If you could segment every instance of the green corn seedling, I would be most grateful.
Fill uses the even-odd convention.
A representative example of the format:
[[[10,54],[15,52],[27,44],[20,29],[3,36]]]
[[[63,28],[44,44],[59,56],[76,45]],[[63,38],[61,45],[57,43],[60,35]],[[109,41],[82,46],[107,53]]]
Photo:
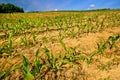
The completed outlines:
[[[86,60],[88,67],[90,63],[91,64],[93,61],[93,57],[90,57],[86,59],[87,61]]]
[[[106,42],[102,43],[102,41],[99,45],[98,43],[98,54],[103,54],[103,53],[107,48],[109,45],[107,40]]]
[[[50,64],[50,68],[53,68],[51,69],[56,70],[56,64],[55,59],[48,49],[47,49],[46,45],[44,48],[45,52],[46,55]]]
[[[40,63],[40,61],[38,57],[39,52],[40,54],[40,50],[39,48],[36,52],[36,53],[35,57],[36,56],[35,60],[34,64],[35,62],[35,73],[38,73],[39,75],[39,79],[41,79],[40,71],[42,66]]]
[[[24,79],[27,80],[34,80],[34,77],[31,73],[29,69],[30,69],[29,63],[27,58],[24,56],[23,57],[23,71]]]
[[[101,70],[107,70],[111,67],[109,66],[112,66],[112,62],[109,61],[104,64],[101,64],[97,67]]]
[[[120,39],[120,36],[118,35],[114,35],[116,36],[111,36],[104,42],[100,42],[100,44],[98,44],[98,49],[97,53],[99,54],[103,54],[103,53],[110,45],[110,49],[113,48],[114,45],[117,40]]]
[[[47,37],[45,35],[42,39],[42,42],[45,43],[47,42]]]
[[[26,38],[24,37],[25,38],[21,38],[21,41],[25,44],[23,45],[28,46],[29,43],[28,42]]]
[[[66,58],[70,60],[68,61],[72,61],[71,62],[75,60],[75,48],[73,48],[69,49],[66,53]]]
[[[97,66],[100,70],[105,70],[106,66],[105,64],[101,64]]]
[[[3,72],[0,72],[0,80],[6,80],[6,79],[10,74],[12,71],[16,71],[15,70],[20,68],[20,65],[17,65],[13,66],[13,67],[3,74]]]
[[[71,34],[72,39],[75,35],[75,33],[74,28],[70,31],[71,33]]]
[[[36,42],[36,36],[37,35],[33,34],[33,43],[35,46]]]
[[[77,25],[78,31],[78,35],[79,35],[81,31],[80,24]]]
[[[9,46],[8,47],[10,51],[12,48],[12,37],[10,33],[9,38]]]
[[[65,44],[62,40],[62,36],[60,32],[58,38],[58,39],[60,43],[61,44],[65,51],[67,51],[66,45]]]
[[[114,35],[116,36],[111,36],[107,39],[112,42],[110,45],[110,49],[114,47],[115,43],[119,38],[120,40],[120,35]],[[109,41],[109,43],[110,43],[110,42]]]
[[[100,29],[101,31],[104,27],[104,18],[102,22],[101,21]]]

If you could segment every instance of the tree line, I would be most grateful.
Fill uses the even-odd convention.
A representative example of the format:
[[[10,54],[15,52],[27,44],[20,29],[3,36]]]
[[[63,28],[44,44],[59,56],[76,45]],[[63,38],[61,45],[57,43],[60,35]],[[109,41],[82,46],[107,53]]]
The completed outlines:
[[[5,4],[3,3],[1,4],[0,5],[0,13],[11,13],[20,12],[24,12],[23,8],[16,6],[10,3]]]

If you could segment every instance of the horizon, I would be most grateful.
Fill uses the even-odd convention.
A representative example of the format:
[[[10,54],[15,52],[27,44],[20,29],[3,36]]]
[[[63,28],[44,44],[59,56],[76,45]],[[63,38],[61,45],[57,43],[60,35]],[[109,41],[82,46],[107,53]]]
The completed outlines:
[[[82,1],[76,0],[58,0],[60,1],[56,0],[51,1],[49,0],[36,0],[32,1],[28,0],[24,1],[25,0],[16,1],[18,0],[0,0],[0,4],[5,3],[10,3],[20,7],[24,9],[23,10],[26,12],[37,11],[42,11],[40,12],[45,11],[53,11],[68,10],[74,10],[72,11],[77,10],[87,10],[102,9],[119,9],[120,7],[120,1],[118,0],[108,0],[110,1],[103,0],[99,1],[99,4],[97,0],[90,0],[92,1],[86,0],[80,0]]]

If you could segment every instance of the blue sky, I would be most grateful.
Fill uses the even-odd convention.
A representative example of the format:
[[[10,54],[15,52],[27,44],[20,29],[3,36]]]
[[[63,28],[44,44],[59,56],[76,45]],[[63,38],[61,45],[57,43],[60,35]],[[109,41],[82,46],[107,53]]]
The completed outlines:
[[[120,0],[0,0],[0,3],[11,3],[21,7],[27,12],[28,11],[42,11],[57,10],[85,10],[94,9],[109,8],[120,8]]]

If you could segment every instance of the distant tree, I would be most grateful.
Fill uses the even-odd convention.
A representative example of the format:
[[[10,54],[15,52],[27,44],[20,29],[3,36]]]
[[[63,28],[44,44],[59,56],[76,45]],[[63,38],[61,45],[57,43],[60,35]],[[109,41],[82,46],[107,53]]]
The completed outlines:
[[[0,13],[9,13],[20,12],[24,12],[23,8],[21,8],[10,3],[4,4],[5,3],[1,4],[0,5]]]

